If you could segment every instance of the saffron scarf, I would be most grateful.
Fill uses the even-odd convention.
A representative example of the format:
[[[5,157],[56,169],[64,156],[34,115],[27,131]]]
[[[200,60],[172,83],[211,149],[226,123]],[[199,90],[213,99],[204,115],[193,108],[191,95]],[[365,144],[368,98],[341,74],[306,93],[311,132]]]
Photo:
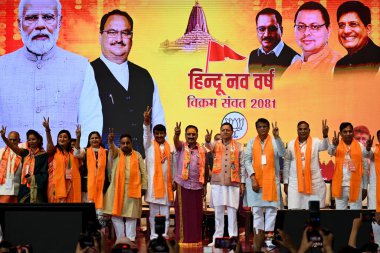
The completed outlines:
[[[81,185],[79,169],[79,163],[78,159],[74,157],[71,153],[62,153],[61,150],[57,149],[54,155],[53,166],[53,177],[55,197],[56,199],[66,198],[68,195],[68,191],[73,191],[73,198],[72,203],[81,203]],[[69,166],[71,164],[71,175],[72,179],[71,180],[72,186],[70,189],[66,189],[66,170]]]
[[[191,159],[191,153],[187,143],[185,143],[184,146],[183,163],[181,177],[184,180],[188,180],[189,176],[190,165]],[[196,143],[197,148],[199,153],[199,182],[203,184],[204,184],[205,163],[205,150],[198,144],[200,143]]]
[[[231,165],[230,169],[231,177],[231,182],[235,182],[239,183],[240,182],[239,171],[239,151],[237,143],[233,140],[231,140],[230,145],[230,159]],[[216,174],[220,174],[221,172],[223,153],[223,147],[224,145],[221,140],[220,140],[215,143],[214,149],[214,153],[215,155],[212,173]]]
[[[115,186],[114,201],[113,205],[112,214],[120,217],[124,201],[125,181],[126,159],[126,155],[121,151],[119,151],[119,160],[117,165],[115,179],[116,179]],[[129,168],[130,170],[128,188],[128,197],[133,198],[141,198],[141,179],[140,175],[138,157],[136,151],[132,150],[130,157],[130,161]]]
[[[105,178],[106,161],[107,157],[105,148],[100,147],[98,150],[98,158],[96,159],[95,151],[92,147],[88,147],[86,151],[87,170],[88,172],[87,184],[88,200],[94,202],[96,209],[103,209],[103,190]]]
[[[32,176],[34,175],[35,161],[35,157],[40,151],[38,147],[35,152],[32,152],[31,148],[30,150],[29,148],[29,153],[24,159],[22,171],[21,182],[21,184],[27,184],[28,189],[29,187],[30,189],[30,185],[31,184],[27,183],[27,179],[25,178],[26,174],[30,174],[28,175]]]
[[[312,195],[312,186],[311,165],[312,141],[312,138],[309,136],[306,142],[305,167],[303,169],[303,166],[301,156],[301,150],[299,142],[299,141],[298,137],[295,142],[294,147],[296,162],[297,174],[298,188],[298,192],[310,195],[311,193]]]
[[[14,160],[14,164],[12,168],[11,166],[12,175],[13,174],[16,172],[21,161],[21,157],[17,155],[16,155],[13,151],[11,155],[11,151],[9,147],[5,147],[5,148],[4,152],[1,158],[0,167],[0,183],[1,185],[5,183],[6,176],[7,170],[8,159],[11,158],[9,161],[11,162],[10,167],[12,164],[13,157],[16,156]]]
[[[153,180],[154,194],[155,198],[164,198],[165,192],[164,176],[163,174],[162,165],[167,159],[167,186],[168,200],[173,202],[174,198],[173,193],[171,185],[172,179],[171,172],[170,167],[171,169],[170,156],[170,147],[167,141],[164,142],[164,152],[161,152],[160,145],[157,141],[153,141],[154,145],[154,175]]]
[[[271,137],[268,135],[265,141],[264,146],[264,150],[262,150],[261,140],[258,136],[254,139],[252,150],[252,157],[253,163],[252,165],[255,172],[255,177],[259,185],[262,190],[262,199],[266,201],[277,201],[278,199],[277,194],[276,183],[274,154],[274,150],[272,142]],[[262,165],[262,156],[264,153],[266,156],[266,164]]]
[[[374,161],[376,176],[376,212],[380,212],[380,148],[380,144],[377,144],[375,149],[374,156]]]
[[[358,198],[361,187],[361,181],[363,170],[362,157],[362,153],[361,148],[359,142],[354,139],[351,144],[349,149],[342,139],[341,139],[339,143],[336,151],[335,160],[335,168],[332,181],[332,193],[333,197],[341,198],[343,175],[343,167],[346,153],[348,152],[355,166],[355,171],[351,171],[350,185],[349,202],[356,202]]]

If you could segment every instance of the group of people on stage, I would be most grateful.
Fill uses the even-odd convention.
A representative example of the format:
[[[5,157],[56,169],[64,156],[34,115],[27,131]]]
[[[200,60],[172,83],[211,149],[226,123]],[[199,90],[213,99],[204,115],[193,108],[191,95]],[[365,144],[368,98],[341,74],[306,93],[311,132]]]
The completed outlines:
[[[156,238],[154,216],[161,215],[166,217],[164,237],[168,235],[170,206],[175,205],[175,237],[181,245],[196,245],[202,242],[203,199],[208,180],[211,186],[210,205],[215,211],[215,232],[210,246],[214,246],[215,238],[224,236],[224,214],[227,209],[229,237],[238,236],[237,212],[241,195],[246,194],[248,206],[252,208],[256,238],[266,236],[268,243],[273,235],[277,211],[282,205],[280,182],[280,159],[284,158],[283,172],[284,190],[288,197],[288,209],[307,209],[308,200],[319,200],[321,208],[325,206],[326,188],[319,164],[319,152],[327,150],[330,155],[335,156],[335,167],[332,183],[332,195],[335,199],[336,209],[361,209],[363,198],[368,195],[368,208],[379,210],[379,191],[380,152],[379,145],[373,146],[374,136],[368,139],[365,146],[354,139],[354,126],[344,121],[330,142],[328,137],[329,129],[326,119],[322,121],[322,140],[311,136],[308,122],[300,121],[297,125],[297,138],[288,142],[287,149],[280,137],[277,122],[272,123],[272,137],[269,133],[271,125],[267,119],[259,118],[255,124],[257,135],[248,142],[246,147],[232,138],[234,130],[230,123],[224,122],[220,127],[219,138],[211,143],[212,131],[207,130],[204,146],[198,142],[198,127],[189,124],[185,129],[185,141],[180,141],[181,123],[177,122],[174,131],[174,151],[166,139],[166,127],[160,123],[152,128],[152,108],[147,106],[143,123],[145,158],[133,148],[133,136],[123,133],[119,138],[119,147],[115,146],[113,129],[109,129],[107,151],[104,147],[101,135],[97,132],[90,132],[86,148],[80,149],[81,125],[76,128],[76,140],[73,144],[70,131],[60,130],[55,146],[51,134],[49,117],[42,122],[46,133],[47,146],[44,150],[42,136],[32,129],[27,132],[27,142],[20,145],[20,135],[15,131],[10,131],[6,137],[6,127],[2,126],[0,133],[7,147],[0,149],[1,164],[0,169],[0,202],[18,203],[37,203],[41,202],[60,203],[94,202],[98,216],[111,215],[117,238],[125,236],[134,242],[136,235],[136,220],[141,217],[143,195],[149,204],[150,214],[151,239]],[[376,135],[380,142],[380,130]],[[370,179],[367,194],[368,174]],[[366,165],[370,158],[370,168]]]

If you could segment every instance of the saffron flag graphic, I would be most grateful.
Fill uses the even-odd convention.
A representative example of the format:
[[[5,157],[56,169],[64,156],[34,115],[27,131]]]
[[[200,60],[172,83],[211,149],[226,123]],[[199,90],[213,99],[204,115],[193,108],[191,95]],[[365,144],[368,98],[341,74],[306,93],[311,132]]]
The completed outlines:
[[[206,74],[208,71],[208,62],[211,61],[224,61],[226,57],[235,60],[243,60],[247,57],[242,56],[226,45],[221,45],[215,41],[209,40],[207,57],[206,66]]]

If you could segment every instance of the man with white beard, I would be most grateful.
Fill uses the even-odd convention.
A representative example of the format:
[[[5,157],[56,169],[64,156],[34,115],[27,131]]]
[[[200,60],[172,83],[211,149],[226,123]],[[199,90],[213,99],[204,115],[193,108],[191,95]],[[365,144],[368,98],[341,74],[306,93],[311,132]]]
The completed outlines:
[[[75,133],[75,127],[78,122],[82,125],[83,136],[87,136],[89,132],[94,130],[102,131],[91,124],[100,114],[84,108],[92,108],[96,105],[88,104],[88,97],[98,96],[97,88],[92,88],[90,83],[84,83],[85,77],[91,67],[86,58],[62,49],[56,45],[61,24],[62,17],[61,12],[61,3],[57,0],[21,0],[19,5],[18,24],[24,46],[16,51],[0,57],[0,123],[18,131],[22,137],[28,129],[34,129],[42,133],[43,129],[42,123],[45,115],[50,117],[52,136],[56,136],[61,129],[66,129]]]

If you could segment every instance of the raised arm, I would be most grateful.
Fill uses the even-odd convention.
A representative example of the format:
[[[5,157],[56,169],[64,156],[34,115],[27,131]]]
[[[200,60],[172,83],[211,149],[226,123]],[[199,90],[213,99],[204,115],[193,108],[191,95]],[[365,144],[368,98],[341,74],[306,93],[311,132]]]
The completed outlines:
[[[332,144],[330,146],[329,144],[328,150],[328,154],[334,156],[335,156],[336,153],[336,149],[339,144],[339,139],[340,133],[337,134],[335,130],[334,132],[334,136],[332,140]]]
[[[329,145],[329,141],[328,136],[329,128],[327,124],[327,120],[325,119],[326,120],[322,120],[322,132],[323,138],[322,142],[319,142],[318,145],[318,151],[323,151],[328,149]]]
[[[109,130],[108,141],[109,153],[110,153],[109,155],[114,159],[118,154],[118,149],[115,144],[114,141],[114,132],[113,128],[110,128]]]
[[[11,149],[18,155],[21,156],[22,152],[22,148],[21,150],[17,145],[15,145],[11,142],[9,140],[6,136],[6,127],[4,126],[2,126],[0,132],[2,138],[5,144]]]
[[[51,131],[49,123],[49,117],[47,117],[47,120],[44,116],[43,127],[45,128],[47,143],[46,151],[49,156],[53,154],[54,152],[54,146],[51,134]]]
[[[84,151],[80,149],[81,130],[81,126],[79,123],[76,128],[76,140],[74,149],[74,153],[73,153],[75,157],[82,159],[84,158],[85,153]]]
[[[147,107],[147,108],[143,115],[144,116],[143,129],[143,143],[145,151],[145,153],[151,144],[151,123],[151,116],[152,108],[148,106]]]
[[[176,149],[177,150],[181,150],[182,146],[180,141],[179,138],[179,137],[181,133],[181,122],[176,122],[176,126],[174,130],[174,135],[173,139],[174,145]]]

